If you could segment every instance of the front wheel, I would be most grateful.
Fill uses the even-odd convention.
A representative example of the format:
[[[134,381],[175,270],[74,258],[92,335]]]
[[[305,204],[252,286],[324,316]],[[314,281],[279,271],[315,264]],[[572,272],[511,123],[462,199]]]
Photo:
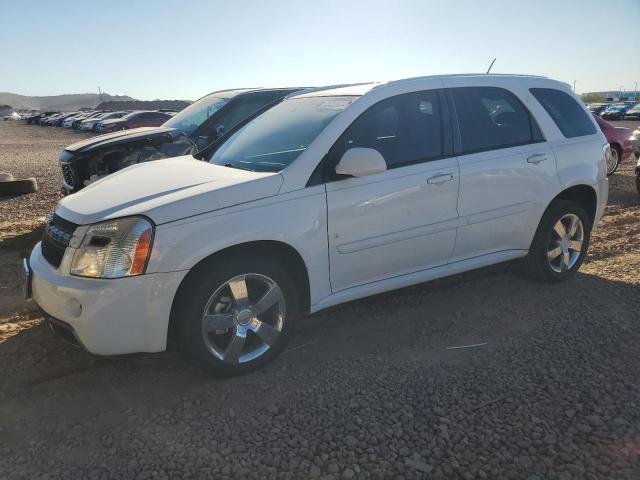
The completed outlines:
[[[607,176],[612,175],[618,168],[621,156],[621,152],[620,148],[616,145],[610,145],[610,154],[607,160],[606,166],[607,168]]]
[[[548,208],[541,220],[531,245],[529,253],[525,260],[525,267],[528,273],[535,278],[548,282],[559,282],[567,279],[575,274],[584,260],[588,250],[591,228],[591,222],[586,212],[578,203],[556,199]]]
[[[294,282],[288,273],[275,261],[265,258],[253,258],[242,256],[234,256],[222,262],[206,262],[191,273],[181,288],[175,311],[182,348],[199,364],[214,374],[233,375],[247,373],[267,363],[280,353],[294,329],[298,306],[298,297]]]
[[[640,175],[638,175],[635,180],[636,186],[636,188],[639,195],[640,193]]]

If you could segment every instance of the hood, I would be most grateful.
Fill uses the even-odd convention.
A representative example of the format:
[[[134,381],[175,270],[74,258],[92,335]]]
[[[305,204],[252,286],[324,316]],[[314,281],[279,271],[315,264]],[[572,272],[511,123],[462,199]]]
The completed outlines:
[[[109,219],[134,215],[144,215],[151,218],[157,225],[275,195],[281,187],[283,179],[280,174],[267,172],[252,172],[214,165],[197,160],[190,156],[186,156],[134,165],[108,176],[61,200],[55,210],[58,215],[76,224],[89,224]]]
[[[65,150],[73,152],[87,152],[97,148],[101,148],[109,145],[109,147],[125,143],[155,138],[164,135],[169,135],[177,129],[166,127],[141,127],[139,128],[115,132],[97,136],[75,143],[65,148]],[[109,120],[101,123],[108,124]]]

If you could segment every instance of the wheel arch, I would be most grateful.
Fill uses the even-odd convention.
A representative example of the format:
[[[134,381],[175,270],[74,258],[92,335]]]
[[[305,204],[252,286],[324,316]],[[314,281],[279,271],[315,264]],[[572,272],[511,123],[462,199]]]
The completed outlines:
[[[289,244],[278,240],[257,240],[238,244],[221,249],[208,255],[196,263],[182,280],[174,296],[171,308],[167,336],[167,344],[175,340],[179,321],[177,313],[178,303],[184,290],[188,287],[189,279],[199,271],[210,267],[218,261],[235,256],[258,256],[278,259],[291,274],[296,285],[299,289],[301,312],[306,314],[310,309],[310,285],[309,276],[306,264],[301,254]]]
[[[590,185],[582,184],[578,184],[565,189],[554,198],[547,208],[557,199],[576,202],[582,206],[589,216],[592,226],[595,222],[598,202],[596,190]]]

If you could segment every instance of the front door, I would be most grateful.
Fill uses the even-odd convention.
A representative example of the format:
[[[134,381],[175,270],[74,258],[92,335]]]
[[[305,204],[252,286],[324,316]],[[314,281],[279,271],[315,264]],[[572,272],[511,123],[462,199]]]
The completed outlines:
[[[449,125],[444,98],[439,91],[429,90],[399,95],[382,101],[370,108],[349,127],[332,150],[328,167],[332,171],[343,152],[352,147],[375,148],[386,160],[388,171],[358,178],[334,178],[327,185],[329,253],[331,286],[334,292],[380,280],[446,264],[453,251],[456,236],[459,171],[456,159],[451,154]]]

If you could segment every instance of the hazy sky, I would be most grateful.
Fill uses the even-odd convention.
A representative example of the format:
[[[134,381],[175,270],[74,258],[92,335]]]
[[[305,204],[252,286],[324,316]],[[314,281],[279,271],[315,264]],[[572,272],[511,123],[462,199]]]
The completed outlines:
[[[408,0],[364,1],[337,0],[287,1],[142,0],[74,1],[0,0],[0,90],[27,95],[50,95],[98,91],[129,95],[141,99],[195,99],[213,90],[236,87],[271,86],[305,86],[401,78],[431,74],[484,72],[493,58],[498,57],[492,72],[540,74],[571,83],[577,79],[576,91],[631,89],[640,78],[640,0],[547,0],[511,1],[471,0],[429,1]]]

